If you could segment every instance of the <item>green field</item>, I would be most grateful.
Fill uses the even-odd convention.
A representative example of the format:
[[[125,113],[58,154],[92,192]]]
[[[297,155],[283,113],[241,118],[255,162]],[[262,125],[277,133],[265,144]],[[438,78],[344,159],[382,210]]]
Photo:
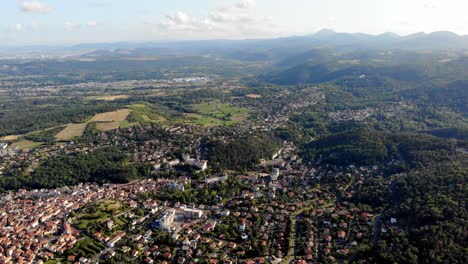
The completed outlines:
[[[247,109],[243,108],[236,107],[229,104],[223,103],[219,101],[213,101],[209,102],[192,105],[192,109],[193,109],[197,112],[204,115],[207,115],[218,118],[222,118],[229,117],[237,115],[244,115],[248,114],[249,111]]]
[[[127,210],[127,207],[119,201],[111,200],[105,200],[89,204],[83,208],[76,214],[75,218],[74,223],[77,228],[82,230],[86,229],[91,226],[98,226],[104,221],[110,218],[112,218],[116,224],[124,223],[121,219],[117,219],[115,216]]]
[[[29,149],[37,147],[43,144],[44,143],[39,142],[35,142],[27,140],[22,140],[17,142],[16,142],[11,145],[11,147],[15,148],[24,149]]]
[[[248,109],[232,106],[232,105],[215,100],[215,101],[192,105],[191,108],[198,114],[191,114],[185,115],[193,120],[195,124],[208,126],[227,125],[231,125],[240,123],[244,121],[248,116],[249,111]]]
[[[128,107],[133,110],[132,111],[129,118],[130,122],[141,123],[149,123],[153,122],[161,124],[169,121],[166,117],[162,116],[156,109],[153,109],[150,105],[144,104],[133,104]],[[159,112],[162,112],[161,109]]]

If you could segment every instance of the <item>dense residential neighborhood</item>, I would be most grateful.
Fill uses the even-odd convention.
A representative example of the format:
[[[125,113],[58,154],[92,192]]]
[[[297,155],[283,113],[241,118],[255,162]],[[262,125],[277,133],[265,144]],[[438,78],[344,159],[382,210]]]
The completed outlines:
[[[209,259],[213,262],[274,263],[297,261],[318,262],[324,259],[347,259],[351,251],[361,243],[370,243],[378,230],[374,228],[376,219],[372,212],[349,204],[337,195],[352,196],[355,188],[369,178],[380,176],[378,167],[364,167],[334,168],[326,166],[311,167],[303,162],[294,145],[285,141],[280,149],[271,154],[271,160],[263,160],[256,169],[239,174],[227,172],[222,175],[207,174],[208,162],[193,159],[190,154],[182,152],[180,159],[174,156],[178,147],[168,139],[179,138],[181,129],[166,128],[174,134],[140,143],[130,140],[136,129],[140,131],[153,129],[149,126],[102,133],[99,138],[103,147],[111,142],[128,148],[134,162],[151,164],[153,178],[122,184],[85,184],[48,190],[23,190],[2,195],[1,202],[1,232],[0,251],[3,262],[43,263],[58,257],[81,262],[111,259],[132,260],[138,259],[147,263],[162,263],[166,262],[189,263],[198,259]],[[1,158],[8,170],[26,168],[29,163],[31,170],[42,159],[63,153],[94,152],[97,146],[74,142],[60,147],[44,147]],[[92,229],[80,227],[80,211],[88,205],[99,201],[118,201],[126,206],[116,215],[102,219]],[[94,255],[79,253],[73,256],[72,251],[85,238],[107,246]],[[332,190],[318,188],[321,179],[326,177],[343,178]],[[179,169],[184,163],[206,175],[194,179]],[[208,203],[195,203],[182,197],[186,194],[197,196],[203,192]],[[184,136],[185,150],[196,150],[199,143]],[[388,233],[394,227],[378,222],[380,228]],[[168,179],[164,174],[169,171],[174,171]],[[10,166],[19,162],[19,166]]]

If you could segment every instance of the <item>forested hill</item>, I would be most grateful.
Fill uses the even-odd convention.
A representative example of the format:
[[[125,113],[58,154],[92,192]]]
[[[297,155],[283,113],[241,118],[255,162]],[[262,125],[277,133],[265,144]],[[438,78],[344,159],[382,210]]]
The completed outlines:
[[[467,161],[462,159],[452,162],[429,164],[394,180],[393,187],[389,189],[377,185],[369,187],[367,195],[362,189],[357,197],[360,203],[372,204],[376,199],[372,201],[367,198],[368,194],[377,193],[387,195],[395,198],[393,204],[387,203],[388,209],[382,216],[383,221],[388,221],[392,218],[402,219],[406,231],[390,230],[382,235],[379,242],[373,245],[360,246],[355,257],[357,263],[464,263],[468,262],[466,244],[468,237],[466,230],[468,216],[466,208],[468,190],[466,184],[468,180]]]
[[[395,160],[413,167],[419,164],[424,163],[436,162],[448,159],[455,152],[455,145],[453,141],[446,139],[438,138],[430,135],[414,133],[403,133],[395,134],[371,130],[361,129],[357,129],[331,135],[307,144],[304,148],[304,154],[310,160],[318,160],[325,163],[329,163],[339,165],[348,165],[352,163],[360,165],[370,165],[381,164]]]

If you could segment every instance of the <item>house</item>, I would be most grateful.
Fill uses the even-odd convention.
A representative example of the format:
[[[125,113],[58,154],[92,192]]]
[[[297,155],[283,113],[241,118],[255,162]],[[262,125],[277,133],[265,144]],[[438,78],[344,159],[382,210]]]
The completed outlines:
[[[121,232],[118,234],[113,238],[108,241],[107,244],[108,247],[115,247],[116,243],[120,241],[124,236],[125,238],[126,233],[125,232]]]
[[[209,232],[214,231],[214,230],[216,226],[216,222],[211,222],[213,223],[209,223],[204,226],[204,228],[205,232]]]
[[[241,222],[239,225],[239,231],[245,231],[246,225],[246,220],[247,219],[243,218],[242,217]]]
[[[338,238],[344,239],[346,236],[346,232],[342,230],[341,229],[338,233]]]

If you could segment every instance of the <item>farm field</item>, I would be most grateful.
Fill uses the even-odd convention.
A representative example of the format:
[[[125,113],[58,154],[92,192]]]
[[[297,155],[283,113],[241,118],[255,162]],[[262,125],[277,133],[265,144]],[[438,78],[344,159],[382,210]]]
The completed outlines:
[[[35,142],[27,140],[23,140],[16,142],[11,145],[12,148],[26,149],[33,148],[37,147],[43,144],[44,143],[39,142]]]
[[[87,123],[81,123],[79,124],[70,124],[65,127],[65,129],[64,129],[58,133],[55,137],[58,141],[64,141],[73,139],[73,138],[81,136],[85,130],[87,125]]]
[[[0,138],[0,142],[6,142],[18,140],[20,136],[18,135],[8,135],[10,136],[5,136]]]
[[[103,113],[95,115],[89,122],[121,122],[127,119],[128,115],[129,115],[131,110],[127,109],[123,109],[115,111]]]
[[[97,130],[105,132],[105,131],[109,131],[117,129],[120,127],[121,127],[120,122],[103,122],[101,123],[96,123],[96,128]]]
[[[105,131],[116,129],[120,127],[120,123],[126,120],[131,111],[132,110],[126,109],[122,109],[116,111],[103,113],[95,115],[92,119],[85,123],[75,124],[70,124],[66,126],[66,128],[59,132],[55,137],[58,141],[64,141],[73,139],[73,138],[81,136],[85,130],[88,123],[92,122],[96,122],[96,127],[98,130]]]

